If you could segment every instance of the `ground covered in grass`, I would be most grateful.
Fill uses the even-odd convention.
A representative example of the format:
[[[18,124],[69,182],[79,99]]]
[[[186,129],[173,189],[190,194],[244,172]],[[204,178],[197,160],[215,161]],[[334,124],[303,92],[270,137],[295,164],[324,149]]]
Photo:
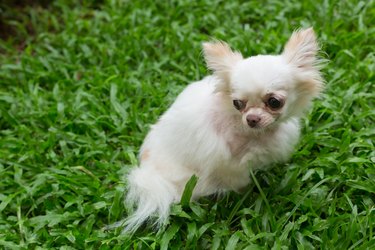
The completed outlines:
[[[375,249],[375,125],[375,51],[375,1],[330,1],[300,0],[238,1],[150,1],[84,1],[45,1],[2,1],[0,8],[0,248],[9,249],[258,249]],[[303,136],[293,157],[287,164],[275,166],[271,171],[254,173],[254,183],[245,194],[230,193],[222,198],[206,198],[186,206],[176,205],[168,227],[157,233],[146,227],[132,236],[121,235],[119,230],[106,231],[102,228],[127,216],[122,203],[125,185],[122,176],[137,164],[137,151],[149,127],[187,84],[208,74],[201,55],[201,43],[212,38],[223,39],[246,56],[262,53],[279,53],[294,28],[314,26],[325,53],[323,57],[330,60],[324,70],[326,89],[303,124]]]

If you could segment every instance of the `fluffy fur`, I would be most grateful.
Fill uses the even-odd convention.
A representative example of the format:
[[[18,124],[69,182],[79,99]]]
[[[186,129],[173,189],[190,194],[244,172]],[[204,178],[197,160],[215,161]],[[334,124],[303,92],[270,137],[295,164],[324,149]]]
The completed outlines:
[[[179,95],[174,103],[151,129],[144,141],[140,154],[140,167],[132,170],[128,176],[128,189],[126,205],[137,209],[125,221],[125,231],[132,232],[151,217],[159,226],[167,220],[171,203],[179,202],[187,181],[195,174],[199,179],[193,193],[193,199],[227,190],[239,191],[250,183],[248,167],[255,169],[262,168],[272,163],[287,161],[300,135],[299,118],[310,104],[312,99],[318,95],[322,87],[322,79],[319,71],[317,55],[318,47],[313,28],[293,32],[281,55],[259,55],[244,59],[239,52],[233,52],[225,42],[209,42],[203,44],[203,52],[208,67],[214,74],[206,77],[202,80],[191,84]]]

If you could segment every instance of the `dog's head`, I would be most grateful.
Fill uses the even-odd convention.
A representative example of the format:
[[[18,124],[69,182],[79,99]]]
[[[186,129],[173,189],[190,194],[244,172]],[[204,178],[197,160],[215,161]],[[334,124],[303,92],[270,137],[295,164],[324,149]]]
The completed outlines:
[[[240,53],[232,51],[226,43],[222,42],[212,42],[203,44],[204,50],[204,55],[209,69],[213,71],[218,80],[216,87],[216,92],[222,92],[226,97],[231,98],[234,112],[242,115],[243,124],[247,126],[251,129],[266,129],[291,117],[300,115],[310,104],[312,99],[318,95],[322,88],[322,78],[319,71],[319,60],[317,59],[318,47],[313,29],[311,28],[294,32],[285,46],[283,53],[280,55],[262,55],[254,56],[244,59]]]

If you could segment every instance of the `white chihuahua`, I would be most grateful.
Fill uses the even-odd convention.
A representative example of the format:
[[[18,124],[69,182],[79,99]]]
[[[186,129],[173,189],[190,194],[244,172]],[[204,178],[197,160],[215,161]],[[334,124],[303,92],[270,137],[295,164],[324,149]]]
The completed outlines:
[[[213,71],[213,75],[206,77],[202,80],[191,84],[181,93],[173,104],[152,128],[144,141],[140,154],[140,167],[132,170],[128,176],[128,192],[125,204],[131,207],[137,206],[136,211],[125,220],[125,231],[133,232],[152,216],[156,216],[156,224],[161,225],[168,219],[171,204],[179,202],[186,183],[194,174],[199,178],[193,193],[193,199],[227,190],[239,191],[250,183],[249,168],[258,169],[275,162],[282,162],[287,160],[298,140],[300,132],[299,119],[314,97],[318,95],[323,85],[317,54],[319,50],[313,28],[293,32],[281,55],[259,55],[244,59],[240,53],[232,51],[226,43],[221,42],[203,43],[204,56],[209,69]]]

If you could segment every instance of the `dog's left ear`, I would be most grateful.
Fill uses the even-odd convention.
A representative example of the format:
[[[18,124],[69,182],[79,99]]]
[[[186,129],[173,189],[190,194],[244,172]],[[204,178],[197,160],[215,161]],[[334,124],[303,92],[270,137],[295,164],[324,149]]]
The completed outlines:
[[[304,69],[308,69],[314,66],[316,58],[317,53],[319,48],[317,43],[315,34],[312,28],[310,28],[294,32],[286,44],[283,52],[283,56],[287,59],[288,63],[292,63],[299,68]]]
[[[286,59],[287,63],[291,65],[294,69],[297,75],[299,76],[300,82],[297,87],[297,90],[302,94],[307,96],[311,98],[317,96],[320,92],[323,85],[323,81],[320,73],[321,61],[317,57],[318,51],[319,53],[319,48],[313,28],[308,28],[294,32],[285,46],[282,56]]]
[[[203,44],[203,51],[204,55],[208,68],[214,72],[218,77],[221,81],[216,87],[218,92],[223,91],[228,91],[229,85],[230,75],[231,71],[237,62],[243,59],[242,55],[238,52],[233,52],[230,48],[227,43],[221,42],[207,42]]]

